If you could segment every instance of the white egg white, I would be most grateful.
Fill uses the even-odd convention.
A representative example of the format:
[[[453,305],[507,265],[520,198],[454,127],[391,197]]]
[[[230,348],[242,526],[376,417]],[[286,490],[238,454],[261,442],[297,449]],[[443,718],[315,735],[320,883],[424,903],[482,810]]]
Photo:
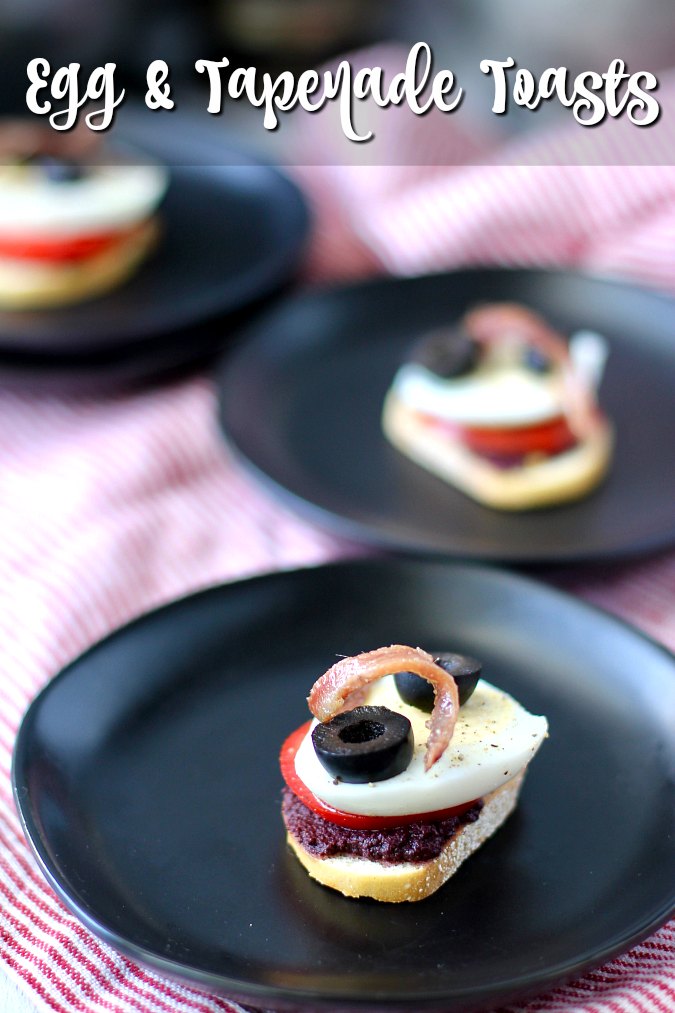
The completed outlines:
[[[130,227],[150,217],[163,197],[168,184],[168,170],[157,164],[131,164],[121,163],[95,167],[80,179],[62,183],[50,181],[39,166],[0,166],[0,234],[62,238]]]
[[[470,373],[456,378],[443,379],[417,363],[406,363],[398,370],[392,385],[399,399],[410,409],[459,425],[493,427],[512,427],[532,425],[552,420],[564,412],[564,393],[560,374],[556,371],[539,375],[525,368],[513,355],[493,353],[489,360]],[[606,340],[593,332],[581,331],[572,336],[569,347],[574,369],[591,390],[597,388],[601,381],[608,350]]]
[[[296,773],[314,795],[329,805],[350,813],[376,816],[403,815],[436,811],[458,805],[484,796],[512,778],[528,764],[546,736],[548,727],[546,718],[532,715],[513,699],[484,680],[480,680],[472,698],[462,707],[449,748],[428,772],[424,772],[424,756],[428,732],[428,714],[403,702],[396,689],[393,677],[388,676],[373,685],[366,703],[387,707],[408,717],[412,725],[415,741],[413,760],[405,771],[387,780],[363,784],[352,784],[341,781],[326,771],[316,756],[309,731],[298,750],[295,760]]]
[[[479,426],[513,426],[540,423],[551,419],[561,414],[561,393],[558,378],[539,377],[517,366],[479,370],[467,376],[446,380],[411,362],[401,367],[395,378],[393,386],[400,400],[410,408],[452,423]]]

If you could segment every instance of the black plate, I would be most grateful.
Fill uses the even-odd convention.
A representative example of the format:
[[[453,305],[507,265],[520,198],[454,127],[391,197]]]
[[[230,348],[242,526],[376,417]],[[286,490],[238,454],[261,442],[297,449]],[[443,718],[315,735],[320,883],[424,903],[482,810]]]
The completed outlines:
[[[558,562],[635,554],[675,542],[675,469],[671,466],[675,433],[675,303],[637,289],[568,274],[521,271],[480,270],[412,279],[378,281],[352,288],[325,291],[281,305],[248,332],[248,341],[224,364],[219,377],[222,425],[229,440],[255,472],[309,517],[352,538],[387,547],[514,563]],[[420,331],[454,319],[478,300],[517,300],[536,309],[567,333],[584,326],[606,335],[612,350],[600,396],[617,428],[617,450],[610,477],[602,487],[581,503],[511,515],[482,507],[397,453],[383,438],[380,424],[381,402],[410,341]]]
[[[57,375],[72,371],[85,377],[102,371],[143,376],[190,361],[222,346],[229,332],[222,322],[277,291],[293,276],[305,243],[309,222],[306,205],[294,184],[274,168],[223,144],[217,150],[221,165],[172,165],[168,192],[161,208],[163,235],[156,251],[128,282],[103,297],[68,307],[44,311],[0,312],[0,377],[9,381],[41,371]]]
[[[579,974],[640,940],[665,920],[675,904],[675,807],[673,713],[675,706],[675,659],[621,623],[576,601],[517,576],[476,566],[409,561],[361,562],[269,576],[202,592],[140,619],[92,649],[53,680],[29,709],[17,741],[13,773],[15,793],[24,826],[45,874],[69,906],[96,934],[141,962],[218,992],[265,1006],[478,1010]],[[436,895],[416,905],[385,905],[347,899],[312,882],[286,849],[279,809],[278,749],[284,737],[307,717],[304,699],[313,680],[341,653],[350,653],[396,641],[457,649],[483,658],[486,673],[535,712],[548,714],[551,732],[533,764],[517,814]]]

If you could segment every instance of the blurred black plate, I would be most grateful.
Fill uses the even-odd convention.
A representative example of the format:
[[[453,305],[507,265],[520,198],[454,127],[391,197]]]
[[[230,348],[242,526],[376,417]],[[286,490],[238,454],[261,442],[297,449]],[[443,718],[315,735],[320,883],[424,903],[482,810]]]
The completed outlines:
[[[480,270],[401,280],[381,280],[350,288],[327,290],[278,306],[247,333],[248,340],[223,365],[219,378],[222,426],[231,443],[256,473],[308,517],[349,537],[385,547],[515,563],[560,562],[626,555],[654,549],[675,541],[673,444],[675,437],[675,303],[635,288],[569,274],[527,271]],[[510,515],[482,507],[405,458],[388,444],[381,432],[380,417],[384,396],[411,340],[421,331],[458,318],[469,305],[488,300],[516,300],[534,308],[566,333],[582,328],[595,329],[608,338],[611,352],[600,396],[617,429],[617,450],[608,481],[584,501],[556,508]]]
[[[168,192],[160,210],[163,232],[157,248],[129,281],[103,297],[64,308],[36,311],[0,312],[0,378],[10,381],[43,370],[57,376],[72,371],[86,378],[100,371],[143,376],[192,360],[223,345],[228,337],[227,323],[243,310],[279,290],[293,275],[304,247],[309,221],[306,206],[296,186],[275,168],[237,153],[237,159],[224,145],[217,149],[222,165],[172,165]]]
[[[577,975],[640,940],[666,919],[675,902],[675,823],[674,658],[629,628],[584,604],[514,575],[475,566],[405,561],[370,561],[267,576],[190,596],[131,624],[89,651],[50,683],[27,712],[16,746],[13,776],[16,798],[26,831],[45,875],[68,905],[98,936],[145,964],[215,991],[263,1006],[479,1010]],[[305,697],[313,681],[337,656],[395,642],[461,650],[483,659],[486,675],[550,721],[550,735],[531,767],[517,814],[436,895],[418,904],[387,905],[349,900],[312,882],[286,849],[279,808],[278,748],[287,734],[307,718]]]

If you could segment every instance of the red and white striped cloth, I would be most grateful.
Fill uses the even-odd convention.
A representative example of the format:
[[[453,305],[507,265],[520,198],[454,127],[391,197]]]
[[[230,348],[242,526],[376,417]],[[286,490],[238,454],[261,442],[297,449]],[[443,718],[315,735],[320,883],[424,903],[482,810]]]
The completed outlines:
[[[355,553],[355,549],[297,519],[244,476],[218,437],[213,389],[207,378],[193,378],[159,389],[102,399],[42,397],[0,391],[0,959],[40,1008],[65,1013],[203,1013],[238,1009],[235,1004],[172,983],[139,967],[96,940],[63,907],[39,874],[23,839],[10,794],[10,757],[19,720],[33,694],[66,662],[115,626],[157,604],[195,588],[267,570],[315,563]],[[675,168],[492,166],[440,170],[307,168],[297,172],[316,208],[317,225],[308,275],[326,280],[383,271],[411,273],[466,264],[561,265],[626,276],[675,294]],[[509,1010],[548,1013],[671,1013],[675,1008],[675,921],[619,959],[571,984]],[[576,569],[561,579],[568,589],[619,614],[675,649],[675,552],[601,571]]]

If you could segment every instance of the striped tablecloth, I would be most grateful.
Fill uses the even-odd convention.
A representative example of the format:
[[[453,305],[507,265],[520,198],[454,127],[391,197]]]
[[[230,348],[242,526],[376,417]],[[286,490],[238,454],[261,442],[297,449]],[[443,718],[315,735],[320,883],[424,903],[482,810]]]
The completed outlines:
[[[141,968],[99,942],[68,913],[40,876],[24,842],[10,794],[10,759],[17,726],[30,699],[63,664],[114,627],[150,607],[195,588],[268,570],[310,564],[354,554],[359,550],[308,526],[252,484],[230,457],[216,430],[214,389],[207,377],[195,377],[160,388],[102,399],[42,397],[0,391],[0,969],[21,986],[29,1008],[70,1013],[203,1013],[238,1009],[234,1004],[179,986]],[[383,271],[412,273],[467,264],[558,265],[626,277],[675,294],[675,168],[493,166],[427,171],[410,166],[381,169],[305,168],[296,172],[315,206],[317,224],[307,275],[315,282]],[[511,1010],[556,1013],[669,1013],[675,1009],[675,926],[674,922],[634,949],[580,980]],[[675,552],[656,558],[603,571],[575,569],[560,579],[566,588],[624,617],[675,649]]]

